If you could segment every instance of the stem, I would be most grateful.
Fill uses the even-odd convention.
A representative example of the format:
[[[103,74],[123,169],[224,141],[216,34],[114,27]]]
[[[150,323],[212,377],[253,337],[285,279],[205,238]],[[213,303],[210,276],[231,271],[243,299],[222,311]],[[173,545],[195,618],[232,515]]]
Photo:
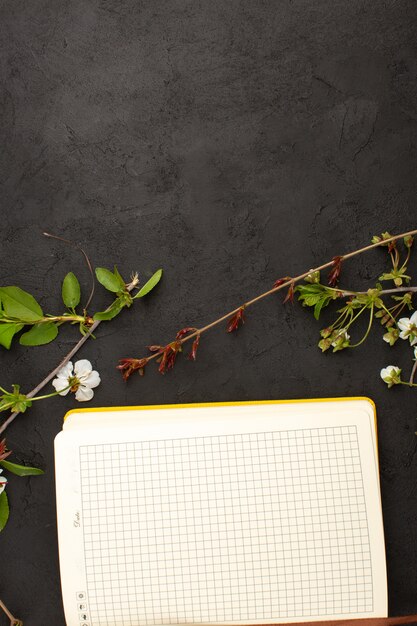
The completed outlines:
[[[400,382],[396,384],[401,384],[405,385],[409,387],[417,387],[417,384],[416,383],[412,383],[404,381],[398,381]]]
[[[411,251],[411,247],[408,248],[408,249],[406,258],[403,264],[403,267],[407,266],[410,258]]]
[[[27,321],[18,319],[14,319],[2,317],[0,320],[0,324],[4,323],[8,324],[9,323],[29,325],[33,326],[50,322],[57,322],[61,323],[68,322],[85,322],[86,320],[84,316],[77,315],[52,316],[44,317],[38,320],[34,321]]]
[[[1,407],[0,411],[3,411],[8,410],[8,409],[13,407],[13,403],[11,402],[10,402],[6,404]],[[7,391],[6,393],[8,393]]]
[[[75,345],[64,358],[39,384],[26,394],[27,398],[31,399],[55,377],[62,367],[64,367],[85,343],[102,321],[96,320],[86,333]],[[0,427],[0,433],[1,435],[20,413],[18,412],[13,412]],[[132,291],[136,285],[133,280],[132,283],[126,286],[127,291]],[[110,305],[106,310],[110,309],[112,305]]]
[[[408,292],[417,293],[417,287],[397,287],[399,288],[388,289],[379,291],[379,295],[383,295],[401,293]],[[339,291],[343,297],[353,295],[365,295],[369,292],[365,291],[357,291],[339,290],[335,289],[335,291]]]
[[[63,316],[50,316],[43,319],[39,322],[35,322],[35,324],[38,323],[43,323],[52,321],[57,322],[63,323],[68,321],[75,322],[86,322],[86,318],[84,316],[76,315],[65,315]]]
[[[357,347],[363,343],[366,339],[369,334],[372,324],[373,320],[374,308],[374,304],[372,304],[370,312],[369,321],[367,329],[364,335],[360,341],[355,344],[350,345],[349,348],[353,348]]]
[[[398,266],[400,258],[399,252],[397,248],[394,249],[395,259],[395,269],[398,269]]]
[[[346,310],[340,314],[336,321],[330,326],[334,329],[336,329],[344,327],[346,321],[349,316],[352,318],[353,312],[350,308],[350,310]]]
[[[395,318],[389,309],[387,309],[385,305],[382,302],[382,308],[389,316],[392,319],[394,323],[396,323],[396,319]]]
[[[350,321],[348,323],[346,327],[346,331],[351,325],[367,308],[366,306],[362,306],[358,313],[354,315]]]
[[[197,330],[184,338],[179,340],[181,344],[194,339],[197,335],[201,334],[225,321],[230,317],[238,312],[243,306],[246,308],[267,297],[300,281],[310,274],[329,268],[333,266],[333,259],[315,268],[312,268],[305,272],[293,278],[291,278],[280,285],[269,290],[240,305],[219,318]],[[375,248],[382,246],[391,241],[411,235],[417,234],[417,229],[410,231],[377,242],[348,253],[340,257],[342,261],[349,259]],[[159,356],[157,352],[145,358],[149,361]],[[409,288],[404,291],[417,291],[417,288]],[[387,290],[387,294],[393,292],[398,293],[397,289],[393,290]]]
[[[17,618],[16,619],[8,609],[1,599],[0,600],[0,607],[3,611],[10,621],[10,626],[23,626],[23,622]]]
[[[65,243],[75,248],[81,252],[86,262],[88,269],[90,273],[92,283],[90,293],[87,301],[84,307],[85,312],[86,311],[93,297],[95,288],[95,282],[93,269],[89,258],[85,251],[77,244],[71,241],[61,237],[45,232],[42,234],[48,238],[52,238]]]
[[[32,397],[31,400],[34,401],[41,400],[56,396],[63,392],[64,391],[71,388],[71,385],[68,385],[68,386],[61,390],[60,392],[56,391],[42,396]]]
[[[410,376],[409,380],[409,384],[412,385],[413,383],[415,374],[417,370],[417,359],[416,359],[413,365],[413,367]]]

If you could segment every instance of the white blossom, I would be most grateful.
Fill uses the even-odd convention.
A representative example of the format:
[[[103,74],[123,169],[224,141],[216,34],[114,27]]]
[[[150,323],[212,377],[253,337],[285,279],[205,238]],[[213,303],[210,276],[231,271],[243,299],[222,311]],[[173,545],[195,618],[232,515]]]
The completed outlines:
[[[417,311],[415,311],[410,318],[401,318],[397,324],[400,331],[400,338],[404,340],[408,338],[410,342],[410,345],[415,345],[417,342]]]
[[[92,364],[87,359],[83,359],[76,362],[73,367],[72,362],[68,362],[58,373],[56,378],[51,383],[59,394],[64,396],[70,391],[75,392],[75,399],[81,402],[91,400],[94,395],[93,389],[100,384],[101,380],[98,372],[94,370]]]
[[[399,367],[393,365],[389,365],[380,370],[380,375],[383,381],[390,387],[401,382],[401,376],[400,378],[401,370]]]

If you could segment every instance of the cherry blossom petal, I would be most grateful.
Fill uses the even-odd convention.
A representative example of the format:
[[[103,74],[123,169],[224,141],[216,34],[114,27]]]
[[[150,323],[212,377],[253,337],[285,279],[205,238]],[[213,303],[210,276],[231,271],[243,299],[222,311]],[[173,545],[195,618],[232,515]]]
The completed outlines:
[[[411,322],[409,323],[415,326],[417,325],[417,311],[415,311],[411,316],[409,321]]]
[[[66,380],[70,377],[72,376],[73,370],[73,365],[71,361],[68,362],[68,363],[61,368],[57,374],[58,379],[59,378],[63,378]]]
[[[78,390],[76,391],[75,396],[76,400],[80,402],[88,401],[92,399],[94,395],[94,393],[92,389],[88,387],[80,386]]]
[[[74,366],[74,372],[77,377],[79,379],[91,373],[93,369],[91,362],[86,359],[81,359],[76,362]]]
[[[53,380],[52,384],[55,389],[59,394],[59,395],[64,396],[70,391],[68,378],[64,378],[60,376],[59,376]]]
[[[83,376],[82,385],[90,388],[94,388],[98,386],[100,384],[101,380],[98,372],[94,370],[91,373],[84,377]]]
[[[408,318],[401,318],[397,323],[398,328],[402,331],[406,331],[409,330],[410,324],[410,319]]]

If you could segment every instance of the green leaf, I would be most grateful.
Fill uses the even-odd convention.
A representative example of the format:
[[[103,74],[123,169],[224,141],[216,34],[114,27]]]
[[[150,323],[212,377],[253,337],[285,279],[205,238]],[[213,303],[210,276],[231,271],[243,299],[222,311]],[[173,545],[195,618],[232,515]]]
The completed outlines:
[[[317,302],[314,308],[314,317],[317,321],[318,320],[320,316],[321,310],[324,306],[327,306],[328,302],[326,303],[325,299],[322,299]]]
[[[118,315],[124,307],[124,304],[118,299],[113,302],[113,303],[108,310],[102,312],[98,312],[92,317],[96,321],[107,321],[112,319]]]
[[[43,313],[41,308],[33,296],[18,287],[12,286],[0,288],[0,297],[2,301],[5,314],[9,317],[13,317],[23,321],[30,322],[37,321],[43,317]]]
[[[120,282],[124,289],[125,285],[125,282],[123,278],[120,274],[118,270],[116,264],[114,267],[114,276],[119,279]]]
[[[11,343],[14,336],[19,331],[23,328],[24,324],[8,323],[2,323],[0,326],[0,344],[7,349],[10,349]]]
[[[9,461],[4,460],[0,461],[0,465],[5,469],[10,472],[19,476],[39,475],[44,474],[44,471],[38,468],[37,468],[16,464]]]
[[[41,324],[34,326],[27,332],[21,335],[19,342],[21,345],[28,346],[36,346],[43,345],[49,343],[55,339],[58,333],[58,328],[56,324],[52,322],[46,322],[48,323]]]
[[[7,521],[9,517],[9,508],[8,499],[5,491],[3,491],[0,495],[0,531],[3,530],[6,525]]]
[[[148,294],[159,282],[162,276],[163,271],[162,269],[158,269],[153,275],[143,286],[134,297],[135,298],[140,298]]]
[[[303,299],[303,305],[306,306],[314,306],[321,300],[322,296],[320,295],[306,295]]]
[[[115,274],[109,270],[105,268],[96,268],[95,272],[98,281],[108,290],[114,293],[117,293],[125,290],[125,284],[119,273]]]
[[[0,397],[0,412],[5,410],[9,410],[19,412],[25,412],[28,408],[32,406],[32,401],[24,394],[20,394],[20,385],[12,384],[13,392],[8,392],[4,390],[4,393]]]
[[[64,303],[67,308],[74,309],[79,303],[81,294],[79,281],[73,272],[69,272],[65,277],[62,284],[62,298]]]

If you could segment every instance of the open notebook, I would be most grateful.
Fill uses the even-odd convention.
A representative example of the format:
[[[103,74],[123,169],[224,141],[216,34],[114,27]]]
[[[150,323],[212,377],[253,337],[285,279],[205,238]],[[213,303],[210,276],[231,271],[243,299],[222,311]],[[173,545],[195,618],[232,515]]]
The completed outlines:
[[[250,624],[382,616],[387,616],[387,590],[384,542],[378,472],[374,403],[366,398],[328,400],[226,403],[77,410],[70,412],[55,443],[57,504],[61,577],[67,626],[141,626],[161,624],[208,623]]]

